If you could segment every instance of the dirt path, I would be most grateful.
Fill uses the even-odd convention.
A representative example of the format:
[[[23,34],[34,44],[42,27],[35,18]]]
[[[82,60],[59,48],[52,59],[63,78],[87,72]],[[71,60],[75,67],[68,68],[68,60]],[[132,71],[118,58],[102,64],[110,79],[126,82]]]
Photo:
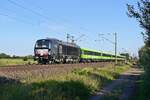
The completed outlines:
[[[90,99],[88,100],[128,100],[130,95],[134,92],[135,88],[135,83],[136,81],[142,73],[142,71],[140,69],[136,68],[132,68],[128,71],[123,73],[118,79],[114,80],[109,84],[102,89],[100,90],[102,91],[97,92],[94,96],[90,97]]]

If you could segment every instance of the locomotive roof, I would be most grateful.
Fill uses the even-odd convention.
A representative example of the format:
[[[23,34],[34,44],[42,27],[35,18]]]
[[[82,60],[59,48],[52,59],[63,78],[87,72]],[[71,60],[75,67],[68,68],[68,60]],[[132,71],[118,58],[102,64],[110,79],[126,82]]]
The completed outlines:
[[[65,45],[75,47],[80,48],[77,44],[68,42],[66,42],[53,38],[47,38],[45,39],[39,39],[42,40],[50,40],[55,41],[63,45]]]
[[[59,41],[60,44],[70,46],[80,48],[77,44],[68,42]]]

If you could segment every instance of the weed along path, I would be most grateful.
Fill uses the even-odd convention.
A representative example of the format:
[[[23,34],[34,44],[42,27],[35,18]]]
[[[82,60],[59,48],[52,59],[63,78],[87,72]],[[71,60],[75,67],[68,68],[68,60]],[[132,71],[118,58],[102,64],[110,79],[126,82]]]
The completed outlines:
[[[137,68],[132,68],[122,74],[120,75],[118,79],[114,80],[109,84],[103,87],[100,91],[95,94],[96,95],[91,96],[89,100],[129,100],[129,98],[132,94],[133,92],[134,94],[135,87],[135,83],[136,81],[143,72],[143,71]]]

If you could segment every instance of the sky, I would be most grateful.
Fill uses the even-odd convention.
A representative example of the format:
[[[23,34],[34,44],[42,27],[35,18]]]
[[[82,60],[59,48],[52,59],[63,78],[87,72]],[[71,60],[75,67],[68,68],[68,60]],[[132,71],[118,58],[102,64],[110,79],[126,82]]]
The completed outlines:
[[[117,33],[117,44],[118,53],[124,52],[128,52],[132,55],[138,55],[138,50],[144,45],[142,35],[140,34],[142,30],[139,26],[138,22],[134,19],[128,17],[126,13],[127,9],[126,5],[127,3],[131,4],[136,5],[137,0],[0,0],[0,53],[6,53],[11,55],[15,55],[22,56],[33,54],[34,47],[36,40],[45,38],[49,37],[52,38],[56,38],[60,40],[66,41],[67,33],[75,37],[76,42],[80,47],[110,52],[114,52],[114,46],[115,45],[102,38],[104,37],[113,42],[114,41],[114,37],[113,33]]]

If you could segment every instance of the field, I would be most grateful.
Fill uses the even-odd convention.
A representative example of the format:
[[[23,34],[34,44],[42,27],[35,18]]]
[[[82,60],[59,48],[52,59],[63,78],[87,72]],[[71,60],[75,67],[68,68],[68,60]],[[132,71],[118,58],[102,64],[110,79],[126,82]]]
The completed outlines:
[[[33,59],[29,59],[26,61],[24,61],[24,60],[20,58],[12,59],[8,59],[2,58],[4,59],[0,59],[0,66],[4,66],[15,65],[20,65],[31,64],[36,63]]]
[[[96,67],[72,68],[74,69],[68,71],[68,69],[64,67],[65,68],[52,68],[44,70],[42,69],[37,73],[35,74],[26,72],[28,71],[23,71],[19,74],[12,78],[13,77],[6,76],[0,77],[0,91],[1,89],[0,98],[3,100],[87,100],[89,96],[99,90],[100,88],[114,79],[118,77],[119,74],[129,69],[129,65],[124,65],[120,66],[112,67],[114,66],[109,66],[102,68]]]

